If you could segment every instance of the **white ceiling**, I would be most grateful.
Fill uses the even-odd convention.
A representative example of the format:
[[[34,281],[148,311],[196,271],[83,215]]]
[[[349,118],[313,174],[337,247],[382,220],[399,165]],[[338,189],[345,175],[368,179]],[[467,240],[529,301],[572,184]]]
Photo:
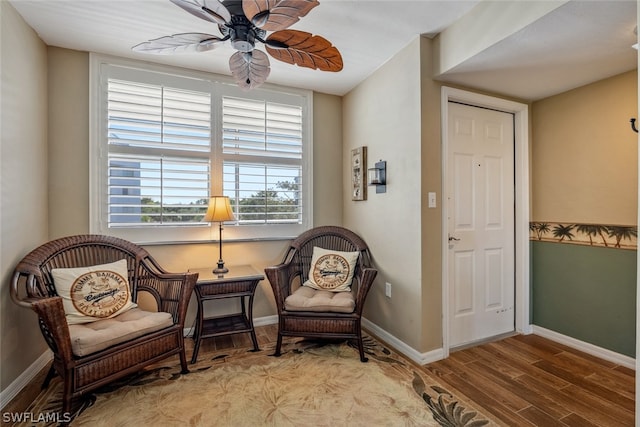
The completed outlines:
[[[636,38],[632,31],[636,23],[636,0],[611,0],[607,1],[573,0],[525,28],[464,62],[439,78],[443,80],[530,100],[537,99],[637,68],[636,51],[629,48]],[[419,35],[435,35],[473,8],[479,0],[460,1],[456,0],[320,0],[321,4],[291,27],[324,36],[341,51],[345,66],[340,73],[331,73],[301,68],[272,59],[268,82],[340,95],[348,92]],[[101,53],[229,75],[228,60],[233,51],[228,45],[209,52],[158,56],[131,52],[132,45],[151,39],[180,32],[201,32],[219,34],[216,26],[191,15],[167,0],[10,0],[12,4],[47,45]]]
[[[634,30],[636,23],[636,1],[608,0],[602,1],[584,0],[569,2],[521,30],[447,72],[445,80],[509,95],[528,100],[535,100],[556,94],[637,68],[637,50],[630,48],[637,40]]]

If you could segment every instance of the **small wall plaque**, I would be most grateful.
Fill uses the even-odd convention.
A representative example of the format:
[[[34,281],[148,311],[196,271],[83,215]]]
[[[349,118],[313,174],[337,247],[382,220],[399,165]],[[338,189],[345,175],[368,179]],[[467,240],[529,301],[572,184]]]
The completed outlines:
[[[367,167],[366,160],[366,146],[356,148],[352,149],[351,154],[352,180],[352,200],[357,201],[366,200],[366,189],[367,191],[366,180]]]

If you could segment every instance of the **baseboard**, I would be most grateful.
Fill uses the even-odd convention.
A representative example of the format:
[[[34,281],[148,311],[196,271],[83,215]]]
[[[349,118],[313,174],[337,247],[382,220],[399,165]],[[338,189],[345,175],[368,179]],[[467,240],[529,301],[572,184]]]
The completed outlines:
[[[24,389],[47,365],[53,358],[53,353],[49,350],[47,350],[37,359],[5,389],[0,392],[0,407],[4,409],[9,402],[18,395],[18,393]]]
[[[576,339],[535,325],[530,325],[526,328],[526,332],[535,334],[594,356],[612,362],[630,369],[636,370],[636,361],[634,358],[611,351]],[[402,354],[418,364],[423,365],[444,359],[444,351],[442,348],[423,353],[419,352],[375,324],[363,318],[362,325],[372,333],[393,347]],[[521,332],[526,334],[524,330]]]
[[[534,335],[538,335],[548,339],[597,357],[634,370],[636,369],[636,360],[628,356],[617,353],[576,339],[556,332],[539,326],[533,325],[532,327]]]
[[[430,351],[425,353],[421,353],[367,319],[363,318],[362,321],[362,326],[374,335],[387,343],[403,355],[413,361],[421,365],[425,365],[436,361],[444,359],[444,352],[442,348]]]
[[[533,325],[529,324],[524,324],[520,329],[516,329],[516,332],[520,333],[524,335],[528,335],[533,333]]]
[[[373,323],[362,317],[362,326],[373,334],[393,347],[402,354],[417,363],[422,365],[443,359],[443,353],[442,349],[435,350],[425,353],[421,353],[411,347],[397,338]],[[278,316],[276,315],[254,318],[254,326],[263,326],[278,323]]]
[[[376,336],[387,343],[402,354],[418,364],[423,365],[443,359],[444,355],[443,349],[439,349],[424,353],[419,352],[389,333],[373,323],[362,317],[362,326]],[[278,323],[278,315],[272,315],[256,318],[254,318],[254,327],[269,325]],[[185,329],[185,336],[191,336],[194,331],[190,328],[191,335],[187,335],[187,329]]]
[[[442,349],[439,349],[424,353],[419,352],[378,326],[364,318],[362,320],[362,326],[376,336],[387,343],[402,354],[418,364],[423,365],[440,360],[444,359],[444,353]],[[278,316],[275,315],[254,318],[254,327],[264,326],[278,323]],[[193,337],[194,327],[184,329],[184,337]]]
[[[278,323],[278,315],[270,315],[272,316],[267,316],[256,318],[254,318],[254,326],[256,327],[260,326],[264,326]]]

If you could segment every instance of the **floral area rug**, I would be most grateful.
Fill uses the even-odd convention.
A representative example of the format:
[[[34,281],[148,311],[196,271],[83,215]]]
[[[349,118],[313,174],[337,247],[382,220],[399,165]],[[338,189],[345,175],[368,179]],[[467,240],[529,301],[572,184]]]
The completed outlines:
[[[158,365],[88,394],[77,402],[72,415],[71,426],[351,426],[427,426],[476,427],[490,424],[487,419],[444,389],[432,378],[370,337],[365,337],[369,363],[360,363],[356,345],[352,343],[302,340],[285,343],[281,357],[273,357],[273,345],[264,345],[261,351],[253,352],[243,349],[231,349],[215,353],[201,354],[199,362],[189,366],[190,373],[181,375],[179,363],[170,361],[165,365]],[[61,382],[56,379],[36,400],[27,411],[33,414],[51,414],[61,409]],[[31,425],[50,425],[46,422]]]

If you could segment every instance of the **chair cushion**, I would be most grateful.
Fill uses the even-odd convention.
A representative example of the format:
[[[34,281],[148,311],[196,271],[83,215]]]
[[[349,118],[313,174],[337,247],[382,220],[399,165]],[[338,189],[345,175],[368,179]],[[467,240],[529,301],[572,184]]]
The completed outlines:
[[[351,289],[351,284],[359,255],[359,251],[349,252],[345,252],[325,249],[313,246],[313,250],[308,280],[303,284],[314,289],[336,292],[349,292]]]
[[[89,323],[69,325],[73,353],[77,356],[85,356],[112,346],[173,325],[173,319],[170,313],[162,312],[152,312],[144,311],[138,308],[134,308],[112,318],[104,319]]]
[[[78,324],[92,322],[116,316],[136,306],[132,301],[128,279],[127,261],[123,259],[113,263],[75,268],[60,268],[52,269],[52,274],[57,294],[63,299],[63,305],[68,324]]]
[[[302,286],[285,299],[285,309],[291,311],[333,312],[346,313],[352,313],[355,308],[355,300],[352,292],[334,292],[323,290],[317,290],[306,286]]]

